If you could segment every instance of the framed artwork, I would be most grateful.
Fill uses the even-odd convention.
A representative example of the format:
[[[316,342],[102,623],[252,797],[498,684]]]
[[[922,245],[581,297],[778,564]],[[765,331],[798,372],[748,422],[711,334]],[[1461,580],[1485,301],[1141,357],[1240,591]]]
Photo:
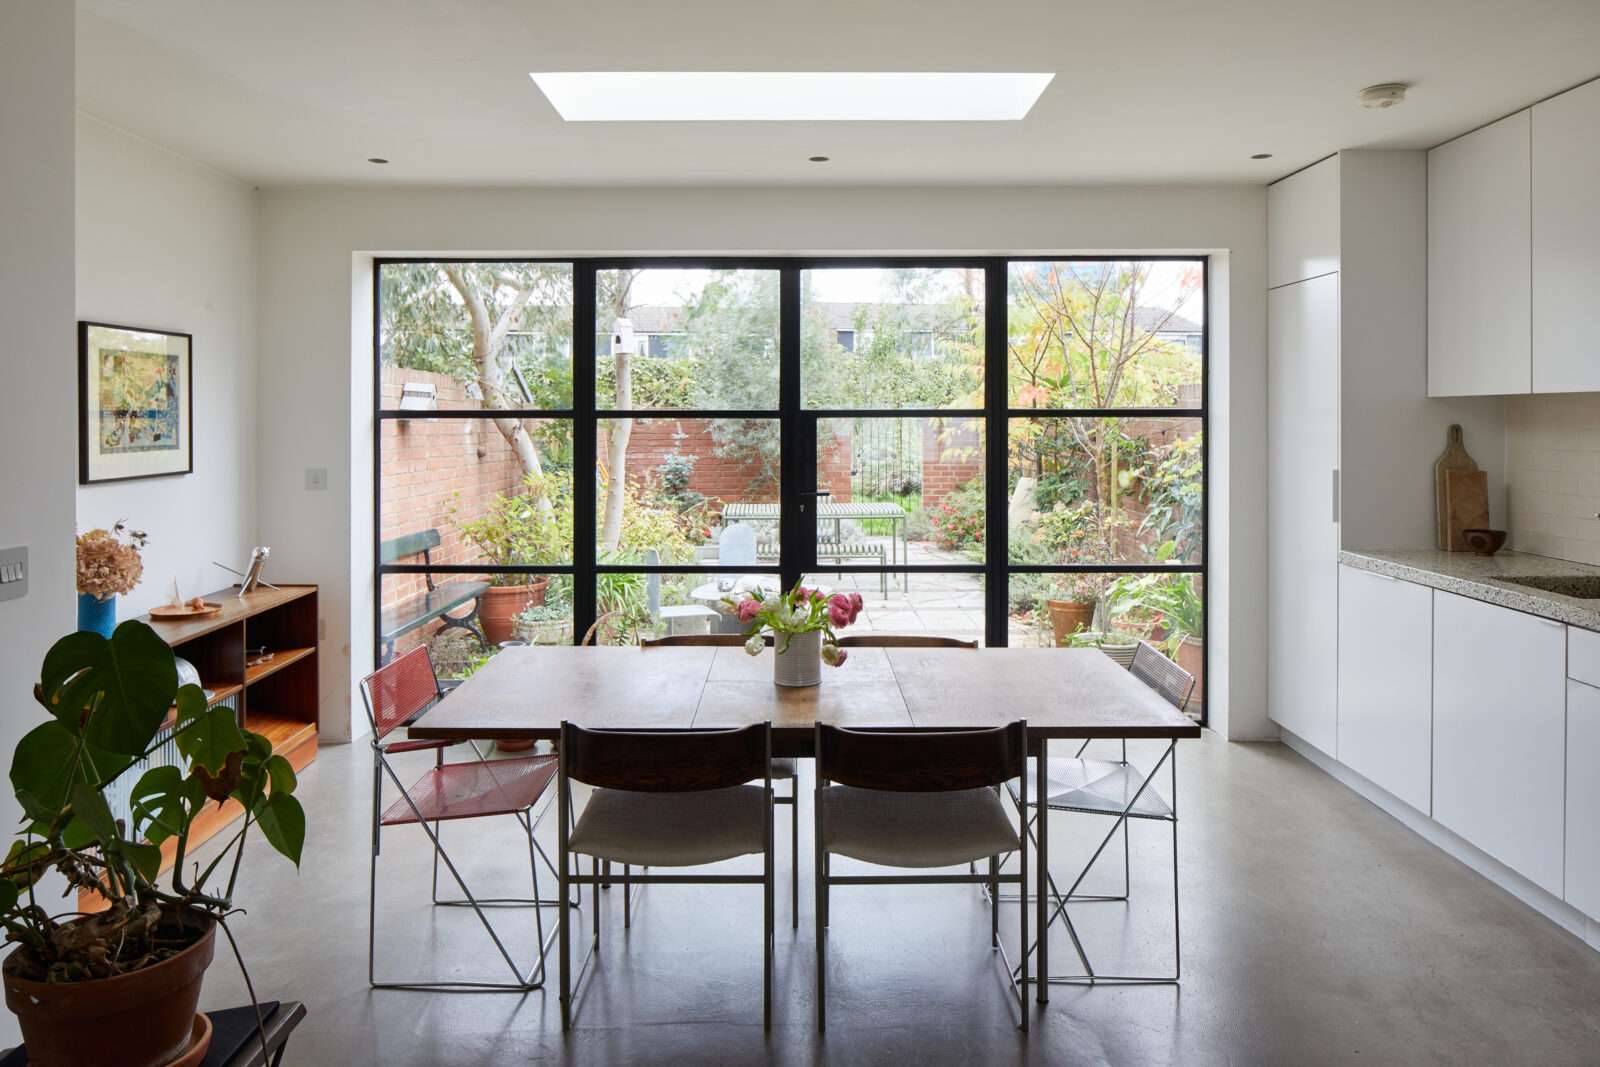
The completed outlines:
[[[189,334],[79,321],[80,485],[188,473],[193,471],[193,409],[191,353],[192,338]]]

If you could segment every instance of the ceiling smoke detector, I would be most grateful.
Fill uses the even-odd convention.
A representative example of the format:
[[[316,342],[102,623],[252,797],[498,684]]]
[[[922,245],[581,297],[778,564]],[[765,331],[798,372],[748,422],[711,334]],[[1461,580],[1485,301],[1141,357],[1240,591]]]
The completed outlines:
[[[1405,83],[1382,83],[1362,89],[1358,95],[1359,101],[1364,108],[1373,109],[1385,109],[1393,107],[1403,102],[1408,88]]]

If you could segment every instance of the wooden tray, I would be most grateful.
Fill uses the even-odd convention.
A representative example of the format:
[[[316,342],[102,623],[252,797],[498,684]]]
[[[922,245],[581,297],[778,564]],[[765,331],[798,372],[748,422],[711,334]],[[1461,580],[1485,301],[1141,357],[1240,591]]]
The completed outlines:
[[[173,620],[205,617],[218,614],[222,609],[221,604],[213,602],[205,602],[205,606],[201,608],[196,608],[186,605],[182,606],[164,605],[151,608],[148,613],[152,619],[161,620]]]

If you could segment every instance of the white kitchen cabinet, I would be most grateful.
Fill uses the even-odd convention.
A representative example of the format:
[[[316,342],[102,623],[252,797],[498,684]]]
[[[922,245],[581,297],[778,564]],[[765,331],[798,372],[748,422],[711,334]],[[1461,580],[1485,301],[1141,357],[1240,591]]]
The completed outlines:
[[[1339,568],[1338,704],[1337,759],[1421,813],[1431,812],[1432,718],[1432,590],[1419,585],[1349,567]]]
[[[1530,215],[1532,156],[1530,111],[1525,110],[1430,150],[1428,159],[1428,394],[1434,397],[1525,394],[1532,388],[1531,226]]]
[[[1566,629],[1562,624],[1435,590],[1433,636],[1433,817],[1441,824],[1553,895],[1563,894],[1566,718]]]
[[[1339,271],[1340,239],[1340,158],[1331,157],[1270,185],[1267,190],[1270,224],[1268,232],[1268,287],[1272,288]]]
[[[1566,787],[1565,901],[1593,918],[1600,919],[1600,689],[1570,680],[1568,686]]]
[[[1535,105],[1532,110],[1532,387],[1534,392],[1600,391],[1600,303],[1594,296],[1600,289],[1600,190],[1600,81],[1595,81]]]
[[[1275,721],[1329,755],[1335,753],[1337,724],[1338,538],[1337,505],[1339,360],[1339,277],[1333,274],[1269,290],[1269,419],[1268,492],[1271,539],[1268,568],[1270,626],[1268,667],[1269,713]]]
[[[1591,686],[1600,687],[1600,633],[1569,626],[1568,633],[1568,676]]]

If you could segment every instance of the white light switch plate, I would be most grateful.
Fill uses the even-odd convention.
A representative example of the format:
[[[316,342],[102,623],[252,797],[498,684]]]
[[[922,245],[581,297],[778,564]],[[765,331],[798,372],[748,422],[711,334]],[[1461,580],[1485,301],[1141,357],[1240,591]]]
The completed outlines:
[[[0,601],[18,599],[26,595],[28,588],[28,549],[24,546],[0,549]]]

